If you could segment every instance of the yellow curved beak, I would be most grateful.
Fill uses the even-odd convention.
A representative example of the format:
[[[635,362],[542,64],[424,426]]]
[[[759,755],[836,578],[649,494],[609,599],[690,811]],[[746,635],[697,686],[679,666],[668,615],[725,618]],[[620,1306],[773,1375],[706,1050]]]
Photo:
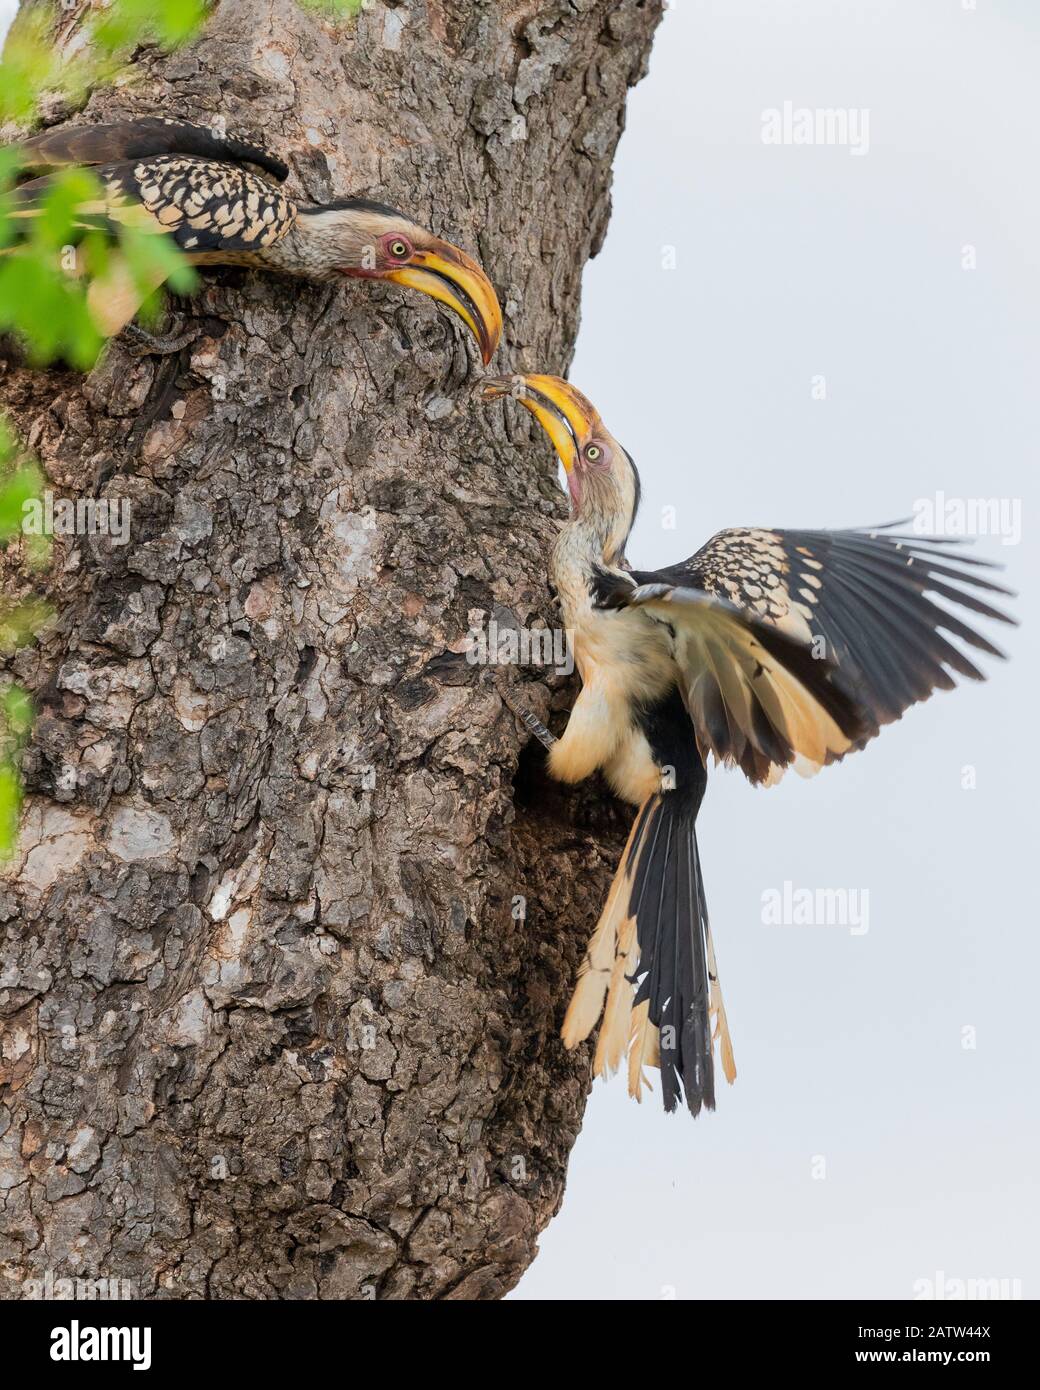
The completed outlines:
[[[599,414],[588,400],[569,383],[558,377],[538,374],[516,374],[510,377],[489,378],[483,385],[483,396],[489,399],[511,396],[534,416],[550,438],[565,469],[569,474],[577,464],[581,447],[599,423]]]
[[[438,240],[432,248],[416,251],[409,265],[387,272],[384,278],[423,292],[453,310],[463,320],[478,342],[485,366],[489,363],[500,340],[503,323],[501,308],[493,287],[479,264],[465,253],[449,243]]]

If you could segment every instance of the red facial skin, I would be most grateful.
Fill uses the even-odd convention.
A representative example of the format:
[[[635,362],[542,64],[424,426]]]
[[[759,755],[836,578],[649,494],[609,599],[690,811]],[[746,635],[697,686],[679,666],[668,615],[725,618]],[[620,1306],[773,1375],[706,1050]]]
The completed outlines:
[[[566,472],[567,487],[573,501],[576,514],[580,509],[582,494],[582,481],[584,473],[609,472],[611,465],[611,455],[609,447],[600,440],[592,439],[578,453],[576,462],[573,468]],[[587,455],[590,448],[599,450],[599,456],[594,460],[590,460]]]
[[[396,269],[406,266],[414,255],[414,247],[408,237],[396,232],[389,232],[379,238],[380,257],[385,263],[379,268],[370,269],[352,268],[343,268],[343,274],[352,278],[380,279]],[[404,255],[394,255],[390,248],[396,244],[402,244],[406,249]]]

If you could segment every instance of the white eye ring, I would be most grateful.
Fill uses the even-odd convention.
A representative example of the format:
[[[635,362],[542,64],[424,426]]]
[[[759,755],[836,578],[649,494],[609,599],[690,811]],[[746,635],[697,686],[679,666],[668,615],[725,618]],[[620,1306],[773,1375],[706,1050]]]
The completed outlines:
[[[598,446],[590,445],[586,450],[586,457],[589,461],[594,462],[598,461],[601,457],[602,451]]]
[[[403,241],[398,240],[391,243],[390,248],[391,254],[400,258],[404,257],[408,252],[408,247]]]

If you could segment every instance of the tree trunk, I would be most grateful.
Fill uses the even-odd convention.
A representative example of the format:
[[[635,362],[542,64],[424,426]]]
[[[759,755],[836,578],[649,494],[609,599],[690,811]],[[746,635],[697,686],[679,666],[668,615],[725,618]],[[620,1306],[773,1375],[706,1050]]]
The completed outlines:
[[[567,706],[570,686],[539,671],[491,670],[455,657],[472,625],[555,622],[546,582],[547,550],[563,507],[551,458],[525,422],[479,403],[476,347],[432,303],[391,286],[326,287],[225,270],[177,308],[202,336],[176,355],[135,357],[118,341],[89,377],[0,366],[0,402],[62,496],[130,500],[130,543],[99,536],[58,540],[47,587],[59,617],[39,643],[10,662],[40,711],[24,767],[29,792],[20,849],[0,883],[0,1291],[19,1298],[33,1279],[119,1279],[140,1297],[497,1298],[534,1258],[537,1235],[557,1209],[588,1086],[589,1053],[564,1054],[558,1024],[619,846],[618,822],[603,797],[568,797],[550,788],[495,685],[506,676],[538,712]],[[351,193],[384,198],[478,254],[501,293],[507,334],[495,368],[565,370],[576,334],[581,269],[606,232],[611,164],[629,86],[643,74],[659,0],[421,0],[367,6],[356,22],[335,25],[289,0],[221,0],[200,41],[176,55],[139,54],[134,82],[93,96],[86,120],[156,111],[205,122],[216,117],[290,155],[293,189],[314,202]]]

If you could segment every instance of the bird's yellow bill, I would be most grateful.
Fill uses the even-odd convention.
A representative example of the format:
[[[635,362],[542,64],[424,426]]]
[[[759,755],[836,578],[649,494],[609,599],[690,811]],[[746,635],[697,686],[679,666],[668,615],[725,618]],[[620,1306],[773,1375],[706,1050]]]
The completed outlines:
[[[493,378],[484,383],[483,393],[488,399],[510,395],[536,418],[552,442],[565,469],[568,473],[577,465],[581,443],[590,433],[599,419],[598,414],[585,397],[568,383],[557,377],[539,374],[517,375],[510,377]]]
[[[409,265],[387,272],[386,279],[423,292],[453,310],[463,320],[478,342],[485,366],[490,362],[500,340],[503,323],[501,308],[493,287],[482,269],[471,257],[448,243],[440,243],[438,250],[417,250]]]

